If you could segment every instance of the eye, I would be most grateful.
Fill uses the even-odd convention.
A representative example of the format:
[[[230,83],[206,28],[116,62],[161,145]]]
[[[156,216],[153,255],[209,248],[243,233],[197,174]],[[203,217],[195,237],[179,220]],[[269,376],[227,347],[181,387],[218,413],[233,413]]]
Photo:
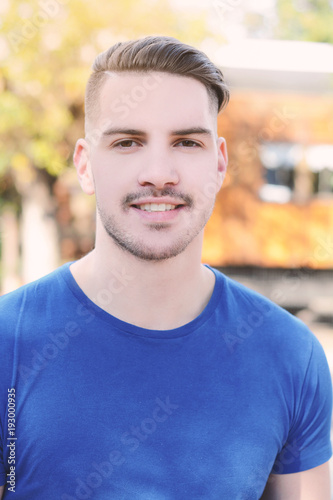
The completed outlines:
[[[112,147],[121,149],[126,150],[131,149],[134,147],[139,146],[139,144],[138,142],[131,139],[123,139],[113,144],[113,146]]]
[[[201,147],[200,144],[195,141],[187,139],[186,140],[182,140],[177,143],[176,142],[176,146],[181,146],[187,148]]]

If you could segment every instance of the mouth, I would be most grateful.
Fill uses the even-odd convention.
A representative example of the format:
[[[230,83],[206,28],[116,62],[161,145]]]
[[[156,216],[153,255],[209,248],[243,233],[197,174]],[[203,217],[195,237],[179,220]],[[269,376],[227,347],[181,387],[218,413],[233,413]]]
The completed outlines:
[[[133,204],[133,207],[143,211],[152,212],[161,212],[170,211],[174,210],[183,206],[185,206],[181,204],[177,205],[162,203],[144,203],[146,204],[141,204],[137,205]]]

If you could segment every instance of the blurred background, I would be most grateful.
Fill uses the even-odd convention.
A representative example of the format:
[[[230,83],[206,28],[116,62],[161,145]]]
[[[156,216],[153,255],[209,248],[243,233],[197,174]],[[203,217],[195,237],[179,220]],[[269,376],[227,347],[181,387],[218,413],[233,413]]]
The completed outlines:
[[[202,49],[223,71],[231,89],[231,103],[219,117],[219,134],[226,138],[229,152],[229,170],[205,235],[203,260],[267,296],[305,321],[323,343],[333,373],[333,4],[332,0],[124,0],[94,0],[0,0],[0,228],[0,293],[6,293],[51,271],[66,261],[77,259],[92,249],[94,242],[94,200],[81,193],[72,163],[75,141],[84,134],[84,89],[95,56],[116,42],[151,34],[169,35]]]
[[[329,0],[172,0],[89,1],[85,0],[1,0],[0,53],[2,63],[0,73],[0,194],[1,240],[0,290],[2,294],[47,273],[66,261],[77,259],[92,249],[94,241],[94,200],[81,193],[72,163],[74,144],[83,134],[84,90],[94,56],[116,42],[150,34],[162,34],[174,36],[205,51],[223,71],[231,89],[231,103],[219,117],[219,134],[226,138],[230,157],[228,174],[205,234],[203,260],[259,291],[309,322],[317,322],[323,329],[332,327],[333,291],[333,2]]]

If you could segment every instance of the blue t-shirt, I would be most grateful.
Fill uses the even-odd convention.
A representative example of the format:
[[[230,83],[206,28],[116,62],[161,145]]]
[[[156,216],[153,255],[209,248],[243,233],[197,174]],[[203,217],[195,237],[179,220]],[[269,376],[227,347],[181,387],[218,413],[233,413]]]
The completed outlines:
[[[331,457],[330,424],[332,400],[331,379],[323,349],[312,333],[298,320],[268,300],[214,270],[216,279],[214,291],[206,308],[196,319],[176,329],[164,331],[142,329],[115,318],[89,300],[78,286],[67,264],[48,276],[4,296],[0,301],[1,346],[0,375],[1,457],[0,484],[8,483],[4,499],[27,500],[198,500],[259,500],[270,473],[284,474],[302,471],[323,464]],[[124,285],[120,274],[109,292],[108,299]]]

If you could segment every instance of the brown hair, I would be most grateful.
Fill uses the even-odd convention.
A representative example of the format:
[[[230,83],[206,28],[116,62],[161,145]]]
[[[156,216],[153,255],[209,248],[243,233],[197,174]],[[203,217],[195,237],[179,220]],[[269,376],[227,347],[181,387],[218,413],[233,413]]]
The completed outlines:
[[[218,67],[214,65],[204,53],[193,47],[185,44],[174,38],[163,36],[148,36],[140,39],[117,43],[97,56],[92,67],[93,71],[87,83],[85,103],[86,117],[89,121],[95,113],[101,88],[109,72],[127,72],[131,71],[138,72],[164,72],[193,78],[204,84],[212,101],[219,111],[227,105],[230,95],[222,73]]]

